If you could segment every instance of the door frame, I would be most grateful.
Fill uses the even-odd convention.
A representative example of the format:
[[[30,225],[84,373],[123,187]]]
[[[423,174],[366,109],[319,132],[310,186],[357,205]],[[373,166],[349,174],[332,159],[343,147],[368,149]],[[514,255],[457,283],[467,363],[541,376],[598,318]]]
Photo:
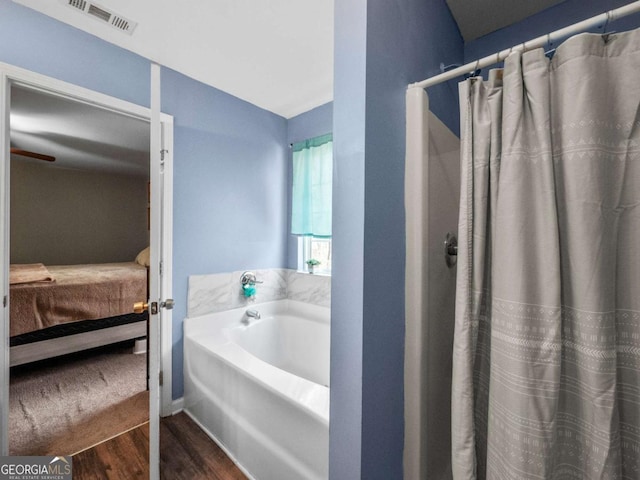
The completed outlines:
[[[8,455],[9,381],[9,275],[10,253],[10,93],[12,84],[18,84],[41,91],[144,120],[152,125],[152,109],[8,64],[0,62],[0,189],[0,263],[0,295],[4,301],[0,311],[0,423],[0,455]],[[162,221],[162,253],[152,239],[151,250],[158,250],[156,257],[163,261],[162,276],[159,265],[149,267],[158,277],[164,298],[172,298],[172,280],[173,184],[173,116],[161,113],[159,117],[163,135],[151,135],[151,140],[156,139],[157,145],[151,145],[150,154],[164,150],[161,179],[164,195],[151,197],[151,209],[163,213],[156,217]],[[163,309],[160,326],[159,361],[150,359],[150,384],[156,383],[161,370],[163,374],[163,383],[159,388],[160,412],[163,416],[173,413],[172,400],[172,311]],[[150,442],[159,442],[159,438],[150,438]],[[154,165],[150,158],[150,168]]]

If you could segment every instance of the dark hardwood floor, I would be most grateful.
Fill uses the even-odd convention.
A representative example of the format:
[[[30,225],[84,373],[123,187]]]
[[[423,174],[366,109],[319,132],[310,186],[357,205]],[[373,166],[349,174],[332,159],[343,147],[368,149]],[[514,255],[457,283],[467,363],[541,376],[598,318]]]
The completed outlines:
[[[212,479],[219,480],[246,480],[246,477],[226,455],[186,414],[182,412],[171,417],[163,418],[161,422],[161,441],[160,446],[161,466],[160,464],[161,478],[168,480]]]
[[[149,479],[148,455],[149,433],[148,422],[140,426],[73,456],[73,480],[104,480]]]
[[[201,479],[224,480],[246,480],[245,476],[215,443],[184,413],[161,419],[160,430],[161,479],[170,480],[192,480]],[[73,457],[73,480],[114,480],[147,479],[149,475],[148,464],[148,452],[149,432],[148,423],[78,454]]]

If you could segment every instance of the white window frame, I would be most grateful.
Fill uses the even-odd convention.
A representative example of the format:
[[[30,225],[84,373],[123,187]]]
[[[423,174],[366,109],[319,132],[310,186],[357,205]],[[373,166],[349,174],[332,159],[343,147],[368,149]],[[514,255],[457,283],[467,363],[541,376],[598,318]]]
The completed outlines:
[[[310,258],[311,252],[311,245],[312,241],[321,242],[327,242],[331,243],[332,239],[331,237],[298,236],[298,271],[306,273],[310,273],[306,261]],[[320,264],[320,266],[314,269],[314,274],[317,274],[331,276],[331,270]]]

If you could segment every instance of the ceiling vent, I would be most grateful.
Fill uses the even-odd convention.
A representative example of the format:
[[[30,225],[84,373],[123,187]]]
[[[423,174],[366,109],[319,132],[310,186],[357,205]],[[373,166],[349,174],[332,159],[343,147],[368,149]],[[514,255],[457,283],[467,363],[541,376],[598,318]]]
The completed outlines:
[[[82,12],[87,15],[91,16],[98,20],[106,23],[118,30],[131,35],[138,24],[112,11],[97,4],[86,0],[62,0],[66,5]]]

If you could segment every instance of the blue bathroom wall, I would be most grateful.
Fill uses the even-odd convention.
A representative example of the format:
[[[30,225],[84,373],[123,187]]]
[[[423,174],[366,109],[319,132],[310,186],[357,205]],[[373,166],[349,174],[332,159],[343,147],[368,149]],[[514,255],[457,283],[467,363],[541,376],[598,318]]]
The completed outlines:
[[[439,73],[439,63],[460,63],[463,57],[463,41],[444,0],[408,0],[401,2],[382,0],[335,0],[334,157],[333,269],[332,288],[330,479],[402,479],[403,475],[404,414],[403,410],[405,251],[404,174],[405,140],[405,92],[408,84]],[[431,109],[454,131],[458,131],[457,84],[452,82],[430,89]]]
[[[309,111],[288,119],[288,124],[287,141],[288,145],[332,132],[333,124],[333,101],[329,103],[319,106]],[[287,268],[297,269],[298,243],[298,237],[288,234],[287,257]],[[287,232],[290,232],[291,204],[292,166],[292,150],[289,148],[287,183],[288,201],[287,222]]]
[[[173,312],[173,398],[179,398],[183,392],[182,320],[186,315],[187,284],[189,275],[218,273],[248,269],[286,267],[287,223],[287,167],[288,152],[286,119],[203,84],[167,68],[162,68],[162,110],[174,116],[174,219],[173,294],[180,300]]]
[[[173,315],[173,399],[183,394],[182,320],[186,316],[187,280],[190,274],[215,273],[252,268],[281,268],[286,266],[287,170],[287,120],[169,69],[162,69],[162,110],[174,116],[174,257],[173,286],[176,305]],[[8,0],[0,0],[0,61],[11,64],[148,107],[150,98],[150,61]]]
[[[334,0],[334,101],[333,124],[334,159],[333,168],[332,239],[331,341],[329,459],[329,478],[333,480],[366,478],[361,475],[363,439],[362,425],[363,409],[363,366],[364,216],[365,131],[366,123],[366,66],[367,0]]]
[[[288,119],[287,136],[287,140],[289,144],[295,143],[301,141],[328,133],[332,133],[333,123],[333,102],[330,102]]]
[[[469,42],[465,43],[465,62],[470,62],[496,52],[543,35],[613,9],[633,2],[629,0],[567,0],[517,23]],[[640,27],[640,14],[636,14],[611,22],[607,27],[608,32],[629,30]],[[595,28],[591,29],[591,33],[603,33],[604,23]],[[550,47],[555,48],[557,44]]]
[[[20,67],[147,107],[150,101],[150,64],[149,60],[105,42],[100,39],[8,0],[0,0],[0,61]]]

